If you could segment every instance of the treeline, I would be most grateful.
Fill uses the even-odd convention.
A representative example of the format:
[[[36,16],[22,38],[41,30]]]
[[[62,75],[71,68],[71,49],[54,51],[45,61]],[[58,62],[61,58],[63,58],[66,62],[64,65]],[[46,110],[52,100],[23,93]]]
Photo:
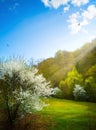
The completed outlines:
[[[76,98],[74,96],[74,89],[76,89],[76,85],[79,85],[78,89],[83,88],[86,93],[86,99],[85,97],[82,99],[82,97],[78,99],[80,100],[84,100],[95,102],[96,102],[96,39],[95,39],[90,43],[85,44],[82,48],[81,48],[73,52],[64,51],[60,50],[57,52],[56,53],[54,58],[49,58],[38,64],[39,73],[43,73],[44,77],[49,81],[51,81],[52,85],[52,87],[58,87],[61,91],[62,94],[61,95],[59,94],[56,96],[60,96],[63,98],[72,99]],[[77,95],[79,90],[78,90],[77,93]]]

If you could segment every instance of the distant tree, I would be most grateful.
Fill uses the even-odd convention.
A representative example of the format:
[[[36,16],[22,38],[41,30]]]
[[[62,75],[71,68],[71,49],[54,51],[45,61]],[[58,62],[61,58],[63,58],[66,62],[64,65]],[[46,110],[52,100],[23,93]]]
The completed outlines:
[[[58,98],[64,98],[62,90],[58,87],[56,87],[54,88],[55,94],[54,96],[53,94],[53,97]]]
[[[8,59],[7,61],[0,63],[0,94],[2,97],[2,101],[4,105],[5,103],[5,109],[7,113],[7,116],[8,120],[10,123],[11,124],[15,121],[17,116],[24,116],[26,112],[27,113],[31,113],[35,110],[41,110],[46,104],[42,101],[40,97],[43,96],[49,96],[53,94],[54,94],[54,89],[50,88],[50,84],[48,81],[47,83],[45,79],[42,75],[38,75],[37,73],[38,71],[37,69],[33,67],[29,67],[24,61],[25,60],[19,59]]]
[[[67,80],[63,81],[65,80],[61,80],[59,84],[59,88],[61,89],[63,93],[63,97],[69,99],[70,97],[70,89],[66,81]]]
[[[82,87],[79,85],[75,85],[73,92],[73,93],[75,100],[76,100],[80,101],[78,100],[82,101],[86,101],[87,97],[87,94],[85,90],[84,91],[84,87]]]
[[[96,83],[95,79],[91,76],[90,76],[86,78],[85,81],[85,89],[87,93],[88,97],[88,101],[96,102]]]
[[[68,72],[68,74],[67,78],[69,82],[69,85],[82,84],[83,80],[82,74],[81,74],[77,71],[76,67],[73,67],[72,71]]]
[[[73,64],[74,57],[72,52],[64,51],[60,50],[56,52],[55,57],[55,62],[57,62],[57,64],[61,66],[67,65],[70,66],[68,65]]]
[[[64,93],[64,95],[66,95],[67,99],[68,97],[72,99],[73,97],[73,90],[76,84],[82,84],[83,80],[83,78],[81,74],[77,71],[76,67],[73,67],[72,71],[68,72],[68,74],[67,78],[63,81],[61,81],[59,85],[62,89]]]
[[[96,46],[94,47],[92,47],[91,43],[88,49],[83,52],[85,53],[81,52],[81,53],[78,58],[79,58],[79,59],[77,63],[77,68],[80,73],[85,74],[86,72],[87,70],[88,72],[88,68],[89,69],[96,64]]]
[[[87,73],[84,73],[85,84],[85,88],[89,96],[88,100],[91,101],[92,101],[96,102],[96,64],[92,66],[85,72]]]
[[[85,79],[87,76],[87,78],[91,76],[95,79],[96,77],[96,64],[92,66],[86,71],[85,75],[84,73]]]

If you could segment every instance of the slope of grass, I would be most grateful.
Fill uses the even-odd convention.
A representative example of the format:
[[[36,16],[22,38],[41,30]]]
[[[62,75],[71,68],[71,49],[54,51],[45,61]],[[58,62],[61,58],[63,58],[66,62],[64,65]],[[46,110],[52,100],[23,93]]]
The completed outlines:
[[[51,99],[47,99],[46,102],[50,104],[48,107],[44,108],[41,112],[45,117],[46,114],[46,116],[50,115],[53,120],[55,125],[49,127],[50,130],[96,130],[96,103],[79,102],[67,100],[56,99],[50,98]]]

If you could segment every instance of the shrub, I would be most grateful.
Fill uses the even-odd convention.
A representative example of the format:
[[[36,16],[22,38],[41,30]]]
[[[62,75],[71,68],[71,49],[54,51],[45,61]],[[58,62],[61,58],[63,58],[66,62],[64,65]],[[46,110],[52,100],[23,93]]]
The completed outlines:
[[[6,114],[10,123],[14,123],[12,122],[15,121],[17,115],[23,116],[22,115],[26,114],[24,113],[31,113],[35,110],[41,110],[45,105],[45,104],[41,99],[40,97],[43,96],[49,96],[55,93],[53,88],[50,88],[50,82],[46,82],[46,80],[42,75],[38,75],[37,73],[38,71],[35,67],[31,67],[27,65],[24,61],[25,60],[19,59],[8,59],[8,60],[1,63],[0,64],[0,93],[2,97],[3,103],[5,103],[5,108],[7,113]]]
[[[81,85],[76,85],[73,91],[73,93],[75,100],[85,101],[87,98],[86,92],[83,87],[79,86]]]
[[[64,98],[63,92],[60,88],[56,87],[57,88],[54,88],[55,95],[54,93],[53,97],[58,98],[62,98],[60,99]]]

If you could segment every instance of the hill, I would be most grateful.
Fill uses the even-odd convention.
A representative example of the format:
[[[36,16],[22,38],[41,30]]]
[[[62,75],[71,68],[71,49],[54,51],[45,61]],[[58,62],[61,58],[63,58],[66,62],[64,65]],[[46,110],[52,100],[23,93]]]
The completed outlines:
[[[58,86],[60,81],[65,79],[66,78],[69,71],[71,71],[74,66],[76,66],[77,70],[81,73],[83,74],[87,72],[89,68],[90,68],[94,65],[96,64],[96,39],[95,39],[91,42],[86,44],[82,47],[81,48],[76,50],[72,52],[60,50],[56,52],[55,56],[52,58],[50,58],[46,59],[38,64],[39,73],[43,73],[44,77],[48,80],[51,81],[53,87]]]

